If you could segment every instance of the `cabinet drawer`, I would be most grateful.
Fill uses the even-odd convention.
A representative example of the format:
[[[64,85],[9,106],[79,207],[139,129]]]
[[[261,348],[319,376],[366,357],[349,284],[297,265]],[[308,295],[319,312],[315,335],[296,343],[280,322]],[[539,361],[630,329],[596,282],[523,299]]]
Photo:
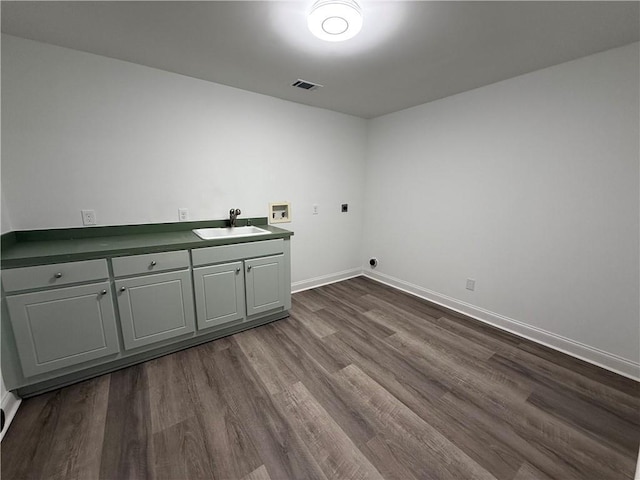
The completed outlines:
[[[113,258],[112,261],[114,276],[118,277],[156,272],[189,267],[189,256],[187,250],[178,251],[157,253]]]
[[[75,283],[107,279],[109,276],[106,260],[102,259],[85,261],[55,264],[2,270],[2,282],[6,292],[13,292],[22,290],[51,287]]]
[[[228,245],[193,249],[192,254],[193,265],[198,266],[233,261],[253,257],[259,257],[283,253],[284,249],[284,241],[280,239],[271,240]]]

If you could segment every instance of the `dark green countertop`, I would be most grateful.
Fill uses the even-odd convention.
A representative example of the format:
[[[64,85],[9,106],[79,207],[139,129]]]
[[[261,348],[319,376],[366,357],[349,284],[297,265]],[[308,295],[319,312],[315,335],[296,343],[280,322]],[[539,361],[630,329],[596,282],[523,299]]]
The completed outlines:
[[[158,224],[131,225],[24,231],[12,232],[2,235],[2,244],[0,254],[0,265],[1,269],[128,255],[187,249],[258,241],[281,238],[289,238],[294,233],[268,224],[267,217],[247,219],[238,219],[238,226],[252,225],[268,230],[269,234],[235,238],[223,238],[212,240],[203,240],[193,233],[191,229],[228,226],[228,220],[220,220]]]

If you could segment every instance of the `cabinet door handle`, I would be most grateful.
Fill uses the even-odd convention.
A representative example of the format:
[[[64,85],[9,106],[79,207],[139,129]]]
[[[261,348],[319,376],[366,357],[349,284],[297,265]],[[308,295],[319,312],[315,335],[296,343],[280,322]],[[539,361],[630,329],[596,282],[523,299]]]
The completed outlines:
[[[240,267],[237,267],[235,271],[236,273],[240,273],[241,269]]]
[[[251,271],[252,266],[250,264],[249,266],[248,264],[247,269],[248,272]]]
[[[156,261],[155,260],[150,262],[150,266],[153,267],[157,265]]]
[[[99,293],[104,296],[105,295],[107,294],[107,290],[105,289],[104,289]]]
[[[120,291],[122,292],[126,291],[126,287],[122,286],[121,288],[120,286]]]
[[[60,278],[62,277],[62,273],[60,272],[56,273],[55,273],[54,277],[59,279]]]

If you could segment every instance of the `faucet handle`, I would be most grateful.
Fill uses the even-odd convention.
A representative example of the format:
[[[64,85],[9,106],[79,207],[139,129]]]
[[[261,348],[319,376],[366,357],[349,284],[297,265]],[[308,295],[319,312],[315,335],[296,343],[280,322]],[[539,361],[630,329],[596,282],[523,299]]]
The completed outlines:
[[[235,212],[236,215],[240,215],[241,214],[241,210],[240,209],[236,209]]]

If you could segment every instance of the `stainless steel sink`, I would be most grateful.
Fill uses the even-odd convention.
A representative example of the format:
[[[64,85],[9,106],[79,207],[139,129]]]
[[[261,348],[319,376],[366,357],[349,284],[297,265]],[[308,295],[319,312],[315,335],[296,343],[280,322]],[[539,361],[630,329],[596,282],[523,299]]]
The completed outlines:
[[[207,228],[195,229],[191,231],[204,240],[209,240],[223,238],[231,238],[267,234],[271,232],[254,226],[244,226],[240,227],[227,227]]]

